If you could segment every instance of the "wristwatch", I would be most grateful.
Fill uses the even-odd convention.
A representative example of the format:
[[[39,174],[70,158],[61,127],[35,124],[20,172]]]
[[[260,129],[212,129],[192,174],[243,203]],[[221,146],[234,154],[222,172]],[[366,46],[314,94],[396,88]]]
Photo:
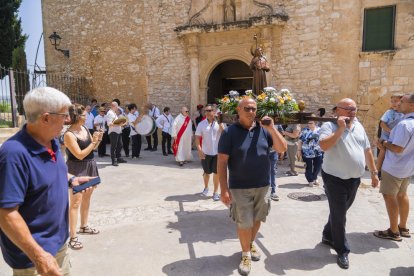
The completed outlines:
[[[77,176],[72,176],[68,181],[68,186],[69,188],[73,188],[73,183],[72,185],[73,182],[76,177]]]
[[[378,176],[378,171],[371,171],[371,175],[374,175]]]

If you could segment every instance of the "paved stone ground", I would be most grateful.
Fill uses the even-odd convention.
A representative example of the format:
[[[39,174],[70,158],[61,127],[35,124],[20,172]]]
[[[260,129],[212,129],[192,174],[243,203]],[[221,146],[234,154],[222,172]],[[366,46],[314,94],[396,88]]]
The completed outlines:
[[[80,236],[85,248],[79,251],[71,251],[72,275],[178,275],[238,275],[237,268],[240,258],[240,247],[233,224],[229,218],[227,208],[221,203],[199,196],[202,189],[202,170],[198,160],[178,168],[172,156],[163,159],[161,152],[151,153],[143,151],[143,158],[131,160],[117,167],[111,166],[109,158],[99,158],[100,173],[103,182],[95,192],[90,214],[90,225],[101,230],[101,234],[94,236]],[[251,275],[414,275],[414,238],[396,242],[377,239],[372,235],[373,229],[387,229],[387,217],[383,200],[377,189],[370,188],[369,181],[364,179],[354,204],[348,214],[347,236],[351,246],[350,269],[345,271],[337,267],[335,251],[320,243],[322,229],[328,217],[328,206],[322,187],[307,188],[303,173],[296,177],[286,177],[282,175],[287,169],[287,164],[279,164],[278,179],[280,202],[272,202],[272,208],[266,223],[262,226],[256,242],[262,253],[262,260],[253,263]],[[311,193],[322,198],[318,201],[305,202],[291,199],[287,195],[298,192]],[[11,271],[1,258],[0,263],[0,276],[11,275]],[[414,211],[412,206],[409,221],[414,230]],[[414,203],[414,191],[410,186],[410,199]]]

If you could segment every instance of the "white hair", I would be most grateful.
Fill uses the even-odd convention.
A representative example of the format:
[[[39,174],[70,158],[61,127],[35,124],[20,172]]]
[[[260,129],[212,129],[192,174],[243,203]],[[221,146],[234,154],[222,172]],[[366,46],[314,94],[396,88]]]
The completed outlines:
[[[71,102],[67,95],[56,89],[51,87],[40,87],[32,90],[27,93],[23,101],[23,105],[26,116],[27,122],[33,123],[37,120],[40,115],[46,112],[59,112],[62,108],[71,106]]]

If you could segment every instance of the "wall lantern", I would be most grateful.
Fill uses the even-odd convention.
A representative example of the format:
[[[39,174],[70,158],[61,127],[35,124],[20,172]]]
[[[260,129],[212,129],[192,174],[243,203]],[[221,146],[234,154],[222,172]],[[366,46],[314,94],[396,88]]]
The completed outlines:
[[[69,50],[66,50],[57,48],[60,44],[60,42],[62,38],[55,32],[49,36],[49,39],[51,43],[54,47],[57,50],[63,53],[65,57],[69,58],[70,54],[69,55]]]

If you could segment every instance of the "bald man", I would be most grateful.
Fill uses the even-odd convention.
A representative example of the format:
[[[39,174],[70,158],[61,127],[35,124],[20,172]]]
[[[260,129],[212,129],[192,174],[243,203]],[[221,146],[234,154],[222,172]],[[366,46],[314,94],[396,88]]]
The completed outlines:
[[[350,249],[345,234],[346,214],[355,199],[356,193],[360,184],[360,179],[365,171],[366,162],[371,172],[372,186],[377,187],[379,182],[378,175],[369,141],[363,126],[356,119],[357,108],[355,103],[352,99],[346,98],[340,101],[337,105],[336,112],[338,118],[336,123],[327,122],[322,125],[320,133],[320,147],[325,153],[322,168],[322,177],[324,182],[325,192],[328,199],[330,212],[327,224],[325,225],[322,236],[322,243],[329,245],[334,248],[337,253],[337,264],[344,269],[349,269],[349,263],[348,256]]]
[[[242,251],[241,261],[238,270],[241,275],[249,275],[251,267],[251,261],[260,261],[260,254],[253,244],[262,221],[265,222],[270,206],[269,192],[270,178],[270,167],[269,152],[271,148],[277,152],[284,152],[287,148],[286,142],[281,134],[277,131],[271,118],[265,117],[269,123],[265,125],[256,123],[257,104],[252,98],[240,100],[237,110],[239,117],[239,121],[225,129],[220,138],[218,148],[218,163],[217,168],[221,190],[221,201],[230,207],[230,215],[237,225],[237,229]],[[229,172],[229,178],[227,178],[227,167]]]

